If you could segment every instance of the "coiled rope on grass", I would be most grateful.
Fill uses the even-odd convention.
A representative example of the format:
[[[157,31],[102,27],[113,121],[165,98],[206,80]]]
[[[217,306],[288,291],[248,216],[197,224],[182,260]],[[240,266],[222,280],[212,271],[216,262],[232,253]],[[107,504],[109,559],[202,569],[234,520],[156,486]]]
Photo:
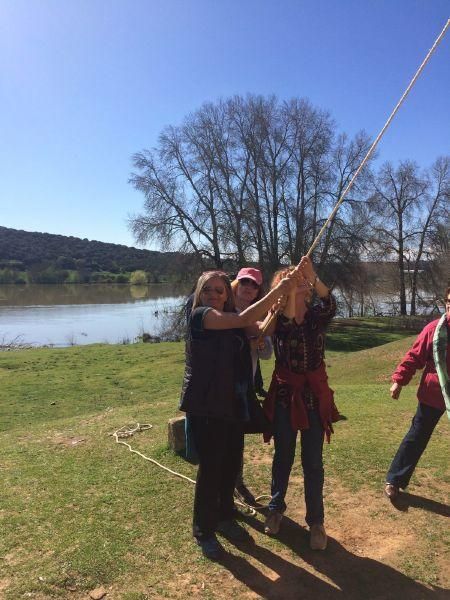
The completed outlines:
[[[144,431],[152,429],[154,425],[147,423],[141,424],[136,422],[136,425],[130,426],[126,425],[118,429],[112,434],[115,439],[117,444],[125,445],[129,450],[129,451],[138,455],[144,459],[154,464],[160,468],[170,473],[191,483],[195,484],[195,480],[177,472],[163,465],[154,459],[145,455],[137,450],[133,449],[127,442],[123,441],[126,438],[130,438],[135,434]]]
[[[136,454],[145,460],[150,462],[173,475],[189,482],[195,484],[195,480],[171,469],[152,458],[145,455],[137,450],[133,449],[130,444],[123,440],[130,438],[138,433],[152,429],[153,425],[149,423],[137,423],[133,425],[126,425],[120,428],[111,434],[114,438],[117,444],[120,444],[126,446],[130,452]],[[235,503],[247,512],[253,515],[257,514],[253,507],[247,504],[242,498],[235,495]],[[265,494],[256,497],[256,501],[266,498],[270,498],[270,495]]]

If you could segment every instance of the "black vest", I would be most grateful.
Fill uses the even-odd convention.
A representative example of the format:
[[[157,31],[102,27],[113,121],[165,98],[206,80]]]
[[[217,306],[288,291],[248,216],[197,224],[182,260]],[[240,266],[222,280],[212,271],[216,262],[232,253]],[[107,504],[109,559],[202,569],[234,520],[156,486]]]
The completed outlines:
[[[243,382],[252,389],[252,371],[250,351],[246,337],[243,331],[235,329],[193,331],[192,314],[188,322],[188,334],[186,344],[186,365],[181,395],[180,410],[201,416],[208,416],[236,420],[245,420],[245,409],[237,391],[238,382]]]

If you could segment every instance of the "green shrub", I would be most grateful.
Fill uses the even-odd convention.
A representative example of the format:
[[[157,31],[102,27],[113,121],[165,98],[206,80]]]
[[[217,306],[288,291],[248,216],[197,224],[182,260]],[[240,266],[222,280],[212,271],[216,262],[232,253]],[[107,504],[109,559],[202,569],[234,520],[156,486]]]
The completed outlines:
[[[14,272],[10,269],[4,268],[6,269],[0,269],[0,284],[7,284],[14,283]]]
[[[124,274],[118,274],[116,278],[116,283],[127,283],[129,282],[129,278],[128,275]]]
[[[131,285],[147,285],[148,281],[147,275],[145,271],[141,270],[137,270],[132,273],[130,277],[129,281]]]

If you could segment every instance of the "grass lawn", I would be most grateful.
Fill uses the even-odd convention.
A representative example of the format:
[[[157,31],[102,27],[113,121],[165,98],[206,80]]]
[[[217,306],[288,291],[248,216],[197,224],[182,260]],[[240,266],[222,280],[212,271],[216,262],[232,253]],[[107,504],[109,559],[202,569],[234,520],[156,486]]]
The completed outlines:
[[[166,473],[116,443],[110,433],[128,423],[151,423],[153,428],[128,440],[134,448],[191,478],[197,469],[167,449],[167,421],[176,414],[184,363],[183,344],[96,345],[63,349],[37,349],[0,353],[0,445],[2,488],[0,495],[0,598],[15,600],[21,598],[87,598],[90,591],[103,586],[107,599],[185,598],[188,594],[204,598],[395,598],[448,598],[448,497],[450,478],[448,463],[449,423],[444,415],[420,463],[401,510],[394,509],[381,493],[385,472],[414,412],[416,379],[395,402],[388,395],[390,373],[414,338],[407,330],[384,327],[381,322],[363,322],[335,327],[330,334],[326,364],[339,408],[349,419],[336,425],[332,443],[325,448],[327,529],[331,537],[326,553],[310,552],[305,526],[301,470],[296,462],[288,495],[288,508],[278,540],[263,535],[263,514],[244,517],[256,544],[239,547],[224,542],[229,554],[222,564],[209,563],[193,545],[190,528],[194,485]],[[272,446],[262,444],[260,436],[246,437],[245,478],[251,490],[266,494],[269,488]],[[264,380],[269,381],[272,366],[270,360],[263,364]]]

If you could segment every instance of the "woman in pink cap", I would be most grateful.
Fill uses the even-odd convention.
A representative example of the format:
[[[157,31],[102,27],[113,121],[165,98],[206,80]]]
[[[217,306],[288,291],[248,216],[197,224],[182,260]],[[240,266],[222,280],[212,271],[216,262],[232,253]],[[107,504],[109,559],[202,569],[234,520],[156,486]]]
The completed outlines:
[[[234,294],[236,309],[238,312],[242,312],[254,303],[260,300],[263,295],[263,277],[260,270],[252,267],[243,267],[238,273],[235,280],[231,284]],[[259,339],[259,329],[256,323],[253,327],[245,329],[250,341],[254,383],[255,391],[260,395],[265,395],[259,362],[259,359],[269,359],[272,354],[272,345],[270,337]],[[236,488],[237,496],[241,498],[244,502],[252,506],[257,504],[254,496],[248,489],[244,482],[243,475],[243,456],[242,458],[242,465],[236,481]]]

